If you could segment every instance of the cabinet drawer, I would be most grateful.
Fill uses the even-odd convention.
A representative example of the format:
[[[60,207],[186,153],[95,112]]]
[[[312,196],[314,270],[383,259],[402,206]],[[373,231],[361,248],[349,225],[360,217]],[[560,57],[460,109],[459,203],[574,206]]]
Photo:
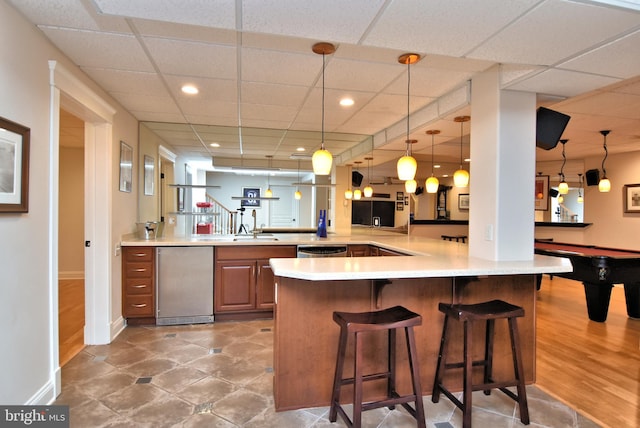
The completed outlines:
[[[129,295],[125,297],[125,304],[124,313],[128,316],[139,316],[152,317],[154,316],[153,297],[150,295],[139,296],[135,295]]]
[[[276,258],[296,258],[296,246],[221,246],[216,249],[216,260],[242,260]]]
[[[138,279],[127,279],[125,282],[125,295],[149,294],[153,294],[153,283],[152,278],[140,278]]]
[[[136,247],[134,248],[125,248],[124,253],[124,260],[127,262],[149,262],[153,260],[153,255],[154,247]]]
[[[125,274],[126,278],[151,278],[153,274],[153,264],[149,263],[128,263],[124,265]]]

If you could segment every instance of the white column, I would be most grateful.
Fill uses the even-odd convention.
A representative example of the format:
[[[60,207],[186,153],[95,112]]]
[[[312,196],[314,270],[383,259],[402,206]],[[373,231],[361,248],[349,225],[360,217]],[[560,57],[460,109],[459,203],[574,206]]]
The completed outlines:
[[[534,219],[535,146],[536,121],[536,94],[504,90],[500,90],[500,67],[496,66],[472,79],[471,140],[469,250],[469,256],[493,260],[529,260],[533,259]]]

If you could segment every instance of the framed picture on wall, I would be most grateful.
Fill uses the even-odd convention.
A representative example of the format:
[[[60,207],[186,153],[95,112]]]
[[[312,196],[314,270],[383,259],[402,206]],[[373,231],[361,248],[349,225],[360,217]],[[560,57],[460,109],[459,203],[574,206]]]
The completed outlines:
[[[625,213],[640,213],[640,184],[628,184],[624,186],[624,195],[623,195],[625,202]]]
[[[549,210],[549,176],[543,175],[538,175],[535,179],[535,191],[534,195],[535,201],[535,210],[540,210],[545,211]]]
[[[245,187],[242,194],[243,198],[241,201],[241,207],[260,207],[260,203],[261,189],[259,188]]]
[[[28,213],[29,167],[30,129],[6,119],[0,118],[0,140],[0,212],[17,213]]]
[[[144,195],[154,195],[154,158],[148,155],[144,155]]]
[[[399,211],[403,211],[404,209],[404,202],[398,201],[396,203],[396,210]]]
[[[469,194],[459,194],[458,197],[458,209],[461,210],[469,210]]]
[[[133,151],[131,147],[124,142],[122,140],[120,143],[120,159],[119,190],[122,192],[131,192],[132,188],[132,175],[133,155]]]
[[[403,201],[404,199],[404,193],[402,192],[396,192],[396,201]]]

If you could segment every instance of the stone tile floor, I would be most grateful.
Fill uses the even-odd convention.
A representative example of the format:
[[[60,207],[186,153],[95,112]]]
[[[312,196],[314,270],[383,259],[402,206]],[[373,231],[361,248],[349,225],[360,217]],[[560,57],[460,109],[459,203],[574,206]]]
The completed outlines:
[[[54,404],[70,405],[71,427],[85,428],[122,427],[211,427],[224,428],[239,427],[316,428],[345,426],[341,419],[332,424],[328,419],[328,407],[315,408],[275,413],[272,392],[272,350],[273,346],[272,319],[241,322],[221,322],[203,325],[128,327],[109,345],[88,346],[62,368],[62,393]],[[551,427],[590,428],[599,426],[533,386],[527,388],[532,427]],[[473,427],[521,427],[516,403],[500,392],[494,392],[488,397],[480,391],[474,393]],[[429,396],[424,396],[427,428],[462,427],[461,412],[444,396],[437,405],[432,403]],[[396,410],[378,409],[363,413],[363,427],[393,428],[415,427],[415,420],[399,405]],[[351,406],[344,406],[349,414]]]

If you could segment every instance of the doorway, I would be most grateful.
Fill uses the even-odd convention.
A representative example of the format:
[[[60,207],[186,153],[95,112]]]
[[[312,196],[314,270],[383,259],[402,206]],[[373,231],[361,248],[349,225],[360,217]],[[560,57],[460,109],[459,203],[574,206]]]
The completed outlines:
[[[84,121],[60,108],[59,151],[59,217],[58,226],[60,238],[58,244],[58,337],[60,366],[63,366],[84,348],[85,305],[84,254],[84,194],[85,190],[84,183]]]

